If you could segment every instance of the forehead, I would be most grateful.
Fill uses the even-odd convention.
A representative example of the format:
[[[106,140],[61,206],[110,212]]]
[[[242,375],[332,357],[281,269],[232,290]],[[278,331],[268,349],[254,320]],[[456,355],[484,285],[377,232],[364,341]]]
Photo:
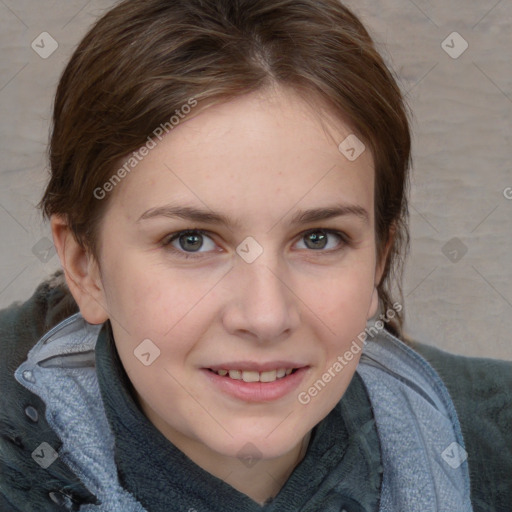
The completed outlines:
[[[373,217],[374,168],[371,154],[367,149],[353,162],[338,148],[341,142],[354,135],[349,126],[341,120],[330,115],[326,108],[316,101],[306,101],[293,90],[278,88],[252,93],[206,109],[184,119],[156,145],[117,187],[112,202],[124,211],[129,220],[135,221],[145,210],[178,201],[232,214],[238,218],[259,216],[282,217],[286,211],[295,207],[306,208],[332,202],[363,205]]]

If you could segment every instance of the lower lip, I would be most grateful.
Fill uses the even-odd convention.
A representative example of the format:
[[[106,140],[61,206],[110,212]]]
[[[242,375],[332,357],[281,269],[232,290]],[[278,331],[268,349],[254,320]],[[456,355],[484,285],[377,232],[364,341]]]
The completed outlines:
[[[310,367],[303,367],[289,375],[271,382],[264,383],[260,382],[246,382],[242,380],[236,380],[226,376],[223,377],[214,372],[207,369],[201,369],[209,380],[211,382],[222,391],[238,399],[248,402],[267,402],[277,400],[285,396],[293,391],[299,386]]]

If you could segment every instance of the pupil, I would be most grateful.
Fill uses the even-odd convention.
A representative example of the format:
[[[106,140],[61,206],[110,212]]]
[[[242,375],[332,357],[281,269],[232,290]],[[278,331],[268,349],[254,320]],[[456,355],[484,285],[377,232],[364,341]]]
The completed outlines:
[[[199,249],[202,243],[201,236],[202,235],[192,234],[186,234],[188,235],[183,235],[180,239],[180,243],[183,249],[195,251]],[[181,243],[182,240],[185,240],[185,244],[182,244]],[[191,246],[186,247],[188,246],[186,245],[190,242]]]
[[[314,249],[322,248],[325,247],[326,236],[325,233],[321,232],[316,232],[308,235],[309,240],[314,242],[314,244],[318,242],[320,242],[320,244],[312,247]],[[323,244],[321,243],[324,242]]]

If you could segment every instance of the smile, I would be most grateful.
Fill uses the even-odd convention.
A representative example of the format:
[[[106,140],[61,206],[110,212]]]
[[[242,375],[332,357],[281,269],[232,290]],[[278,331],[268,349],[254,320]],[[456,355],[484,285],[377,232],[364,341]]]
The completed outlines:
[[[294,393],[306,377],[313,369],[309,366],[305,366],[295,363],[282,361],[273,363],[261,364],[235,362],[202,369],[202,373],[207,379],[209,388],[245,402],[267,402],[283,398]]]
[[[208,369],[221,377],[225,377],[236,380],[242,380],[247,383],[258,382],[273,382],[279,379],[281,379],[293,373],[298,369],[288,368],[289,369],[281,368],[262,372],[247,370],[230,370],[224,369],[216,370]]]

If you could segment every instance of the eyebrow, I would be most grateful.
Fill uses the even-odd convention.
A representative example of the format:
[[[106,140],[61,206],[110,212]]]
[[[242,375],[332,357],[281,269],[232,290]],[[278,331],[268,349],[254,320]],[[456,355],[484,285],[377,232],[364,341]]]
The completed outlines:
[[[212,224],[217,224],[229,227],[240,227],[240,222],[232,219],[228,216],[220,213],[182,205],[174,205],[170,204],[148,210],[141,215],[136,222],[157,217],[179,218],[191,221]],[[295,213],[290,222],[293,225],[304,224],[321,221],[337,217],[353,215],[361,219],[367,224],[369,223],[369,215],[366,209],[358,205],[345,205],[334,205],[326,207],[301,210]]]

